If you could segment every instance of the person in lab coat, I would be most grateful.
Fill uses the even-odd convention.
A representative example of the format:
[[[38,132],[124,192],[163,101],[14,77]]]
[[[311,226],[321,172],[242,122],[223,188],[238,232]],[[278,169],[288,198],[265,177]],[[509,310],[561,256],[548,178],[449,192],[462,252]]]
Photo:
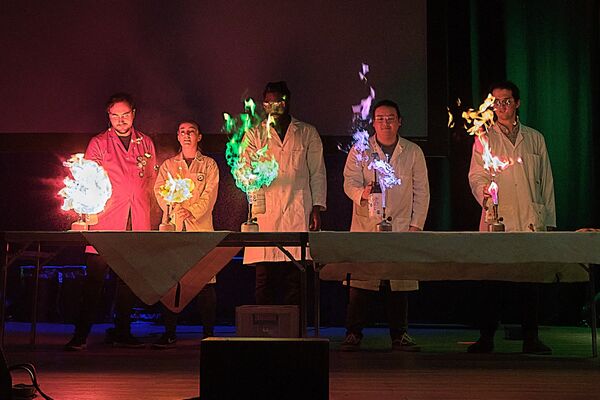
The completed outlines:
[[[191,179],[194,184],[191,198],[181,203],[175,205],[172,212],[175,216],[175,231],[213,231],[213,209],[218,195],[219,175],[218,166],[214,159],[202,154],[199,148],[199,144],[203,136],[199,129],[198,123],[194,121],[183,121],[178,124],[177,138],[182,150],[178,154],[164,161],[160,167],[154,187],[155,197],[163,212],[167,213],[167,204],[164,198],[160,194],[160,189],[168,179],[169,173],[174,179],[181,178]],[[213,336],[216,316],[216,293],[215,288],[216,278],[214,277],[198,294],[198,304],[203,326],[203,337]],[[176,336],[177,314],[163,306],[163,317],[165,325],[165,332],[151,347],[160,349],[174,347],[176,343]]]
[[[254,152],[268,145],[268,154],[273,156],[279,165],[278,176],[269,186],[264,189],[266,212],[256,216],[260,232],[300,232],[319,230],[321,225],[320,212],[326,209],[326,175],[321,138],[314,126],[300,121],[290,115],[290,91],[284,81],[267,83],[263,96],[263,106],[265,113],[270,115],[273,121],[267,132],[265,121],[258,127],[247,132],[244,139],[248,141],[247,151]],[[244,264],[254,264],[256,268],[256,278],[255,295],[257,304],[289,304],[298,305],[300,300],[299,270],[287,259],[285,254],[275,247],[247,247],[244,252]],[[300,248],[287,248],[296,260],[300,260]],[[278,300],[278,294],[283,298]]]
[[[424,154],[418,145],[399,136],[402,120],[397,103],[389,100],[382,100],[373,107],[373,126],[376,133],[369,138],[369,149],[365,152],[358,150],[355,145],[349,152],[344,169],[344,191],[353,202],[353,209],[351,231],[364,232],[372,232],[377,230],[377,224],[381,222],[381,218],[370,218],[367,202],[373,186],[374,171],[368,168],[376,153],[379,160],[386,160],[392,167],[396,177],[401,179],[401,183],[388,189],[386,197],[386,215],[392,218],[391,222],[393,231],[422,231],[427,215],[430,197],[428,177]],[[379,295],[384,295],[393,350],[404,351],[419,351],[419,347],[407,333],[408,323],[408,306],[407,291],[418,290],[418,281],[362,281],[350,280],[350,300],[348,306],[346,322],[346,337],[340,348],[343,351],[358,351],[363,336],[362,331],[368,320],[371,310],[371,303]]]
[[[135,128],[133,124],[136,114],[136,110],[132,97],[125,93],[118,93],[110,97],[106,106],[110,127],[90,140],[85,153],[85,158],[96,162],[106,170],[112,186],[112,195],[103,211],[98,214],[98,224],[89,226],[89,230],[151,230],[150,216],[152,189],[156,174],[156,162],[155,147],[151,138]],[[85,349],[87,337],[98,310],[106,273],[109,266],[91,245],[86,250],[86,277],[83,290],[80,313],[76,319],[74,336],[65,346],[65,350],[77,351]],[[130,314],[136,298],[127,285],[117,278],[118,285],[115,315],[115,328],[108,331],[107,341],[116,346],[133,347],[145,346],[130,334]]]
[[[518,118],[518,110],[520,106],[520,93],[518,87],[509,80],[493,84],[490,88],[490,93],[495,97],[494,110],[496,121],[486,134],[492,154],[502,160],[508,161],[510,165],[502,171],[496,174],[495,181],[498,186],[498,216],[502,218],[507,232],[555,230],[556,224],[555,201],[552,171],[544,138],[540,132],[521,123]],[[482,287],[482,297],[479,320],[481,337],[467,349],[471,353],[486,353],[494,350],[494,337],[500,318],[503,283],[495,282],[483,282]],[[551,349],[538,339],[538,298],[539,284],[513,284],[517,286],[523,306],[522,324],[523,332],[523,353],[551,354]],[[490,201],[489,186],[491,182],[490,173],[484,169],[482,155],[482,144],[476,139],[474,143],[469,174],[469,181],[473,195],[482,207],[480,231],[488,231],[488,225],[485,220],[487,206]]]

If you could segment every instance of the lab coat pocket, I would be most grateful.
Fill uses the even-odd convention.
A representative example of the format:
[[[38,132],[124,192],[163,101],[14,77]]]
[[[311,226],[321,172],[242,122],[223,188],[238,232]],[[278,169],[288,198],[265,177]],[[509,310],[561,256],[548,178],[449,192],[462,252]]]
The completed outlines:
[[[292,149],[290,161],[291,166],[294,171],[297,171],[301,169],[303,165],[306,165],[306,152],[302,149]]]
[[[364,204],[362,205],[356,205],[355,203],[355,207],[357,215],[363,217],[369,217],[368,202],[364,201]]]
[[[544,204],[532,203],[530,208],[532,209],[530,217],[530,221],[528,225],[529,230],[538,231],[546,231],[546,227],[545,223],[546,217],[546,210]]]
[[[529,178],[530,182],[534,182],[537,187],[541,186],[541,159],[540,155],[536,154],[526,154],[522,156],[523,160],[523,166],[528,178]]]

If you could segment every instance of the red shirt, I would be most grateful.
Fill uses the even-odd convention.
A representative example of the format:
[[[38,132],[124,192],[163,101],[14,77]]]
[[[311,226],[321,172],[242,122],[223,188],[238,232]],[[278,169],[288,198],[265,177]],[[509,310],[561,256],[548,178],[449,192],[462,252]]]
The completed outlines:
[[[128,215],[131,211],[131,224],[132,230],[151,230],[150,214],[153,185],[156,175],[156,157],[155,148],[151,138],[131,127],[131,140],[127,151],[118,136],[112,128],[93,137],[90,141],[85,153],[85,158],[96,162],[106,170],[112,185],[112,196],[108,201],[104,210],[98,214],[98,224],[90,226],[90,230],[127,230]]]

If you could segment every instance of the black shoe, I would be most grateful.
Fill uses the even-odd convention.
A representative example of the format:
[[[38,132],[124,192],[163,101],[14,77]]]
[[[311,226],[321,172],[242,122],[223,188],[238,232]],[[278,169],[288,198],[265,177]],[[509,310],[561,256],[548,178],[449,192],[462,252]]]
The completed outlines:
[[[344,341],[340,346],[340,351],[348,352],[359,351],[362,338],[363,337],[359,335],[354,333],[350,333],[348,334],[347,334]]]
[[[141,342],[130,334],[116,334],[112,343],[113,347],[132,348],[138,348],[145,347],[145,343]]]
[[[401,337],[396,339],[392,340],[392,351],[416,352],[421,351],[421,347],[405,332]]]
[[[552,349],[546,345],[539,339],[534,340],[527,340],[523,342],[523,353],[527,354],[546,355],[552,355]]]
[[[174,348],[176,345],[176,336],[173,334],[169,334],[165,333],[156,341],[151,345],[152,348],[157,349],[161,349]]]
[[[492,352],[494,348],[494,344],[493,340],[489,339],[480,338],[479,340],[472,344],[467,348],[467,352],[470,353],[479,354],[486,353],[490,353]]]
[[[75,335],[66,345],[65,343],[64,350],[67,351],[81,351],[86,349],[86,338],[85,338]]]

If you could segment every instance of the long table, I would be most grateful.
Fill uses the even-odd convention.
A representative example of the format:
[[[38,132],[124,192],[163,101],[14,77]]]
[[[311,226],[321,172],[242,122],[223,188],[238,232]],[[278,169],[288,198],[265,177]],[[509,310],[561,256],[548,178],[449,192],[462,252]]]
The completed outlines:
[[[7,266],[19,257],[19,252],[11,255],[11,245],[20,244],[20,250],[34,248],[34,253],[41,254],[48,247],[59,248],[92,244],[109,259],[109,264],[144,302],[151,305],[172,291],[187,273],[201,264],[203,273],[194,278],[201,287],[224,266],[222,257],[214,263],[202,262],[210,259],[217,248],[229,248],[235,251],[246,246],[275,246],[287,253],[286,247],[301,247],[301,260],[288,256],[302,272],[301,324],[306,332],[306,256],[308,247],[316,267],[317,277],[326,280],[345,280],[348,275],[357,280],[388,279],[411,279],[425,281],[456,280],[497,280],[521,282],[589,282],[592,297],[594,293],[591,264],[600,264],[600,233],[560,232],[526,232],[504,233],[469,232],[309,232],[274,233],[270,232],[248,233],[220,231],[214,232],[15,232],[3,232],[7,253],[2,275],[5,283]],[[596,321],[596,306],[591,302],[592,355],[597,356]],[[318,298],[315,298],[315,326],[318,336]],[[2,300],[0,328],[3,334],[4,308]],[[41,265],[38,257],[38,274]]]
[[[590,282],[592,347],[593,356],[597,357],[596,306],[593,299],[595,294],[592,264],[600,264],[600,233],[595,232],[394,232],[312,232],[308,234],[312,259],[319,265],[318,272],[319,279],[342,281],[350,277],[357,280],[376,280],[389,279],[431,281],[460,280],[493,280],[519,282]]]
[[[66,247],[92,245],[104,257],[111,268],[132,290],[143,302],[150,305],[160,301],[176,312],[181,310],[231,259],[242,247],[278,247],[300,271],[301,283],[300,326],[306,336],[306,257],[308,236],[306,232],[231,232],[227,231],[205,232],[112,231],[76,231],[62,232],[11,231],[1,233],[6,247],[6,255],[2,268],[0,319],[0,339],[4,337],[6,274],[9,266],[25,255],[36,259],[35,294],[39,284],[39,275],[44,259],[49,260]],[[29,342],[34,345],[36,332],[37,302],[33,300],[32,311],[32,328]],[[287,250],[292,247],[300,247],[301,257],[297,261]],[[192,288],[186,292],[180,285],[187,280]]]

